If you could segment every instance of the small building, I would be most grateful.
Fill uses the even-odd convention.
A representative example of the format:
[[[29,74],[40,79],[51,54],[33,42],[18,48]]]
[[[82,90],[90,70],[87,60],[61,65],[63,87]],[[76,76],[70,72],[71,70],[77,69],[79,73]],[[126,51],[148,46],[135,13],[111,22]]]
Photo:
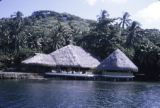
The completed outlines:
[[[133,72],[138,72],[138,67],[124,54],[121,50],[117,49],[104,60],[102,61],[100,65],[98,65],[96,69],[103,75],[110,77],[117,78],[133,78],[134,76],[133,77]]]

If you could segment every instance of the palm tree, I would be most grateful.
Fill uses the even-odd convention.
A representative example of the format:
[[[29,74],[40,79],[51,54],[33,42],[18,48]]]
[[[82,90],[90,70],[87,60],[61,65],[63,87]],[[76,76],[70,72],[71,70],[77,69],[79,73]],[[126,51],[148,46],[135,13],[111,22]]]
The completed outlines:
[[[16,12],[12,15],[11,14],[11,18],[16,18],[17,19],[22,18],[23,14],[22,12],[18,11]]]
[[[130,28],[129,27],[129,31],[134,31],[138,28],[140,27],[140,23],[136,21],[133,21]]]
[[[102,21],[103,20],[104,20],[109,17],[109,15],[107,11],[106,10],[102,10],[100,14],[99,16],[98,14],[98,22]]]
[[[106,10],[102,10],[99,16],[98,17],[95,30],[97,31],[104,32],[106,32],[109,28],[110,30],[109,26],[112,26],[113,22],[117,19],[113,18],[109,18],[109,15],[107,11]]]
[[[12,40],[14,45],[14,49],[17,54],[19,51],[19,49],[20,45],[19,47],[20,39],[19,34],[21,30],[22,32],[22,30],[24,26],[23,17],[22,19],[23,13],[19,11],[18,11],[12,15],[11,14],[12,21],[11,19],[12,23],[11,27],[12,31]]]
[[[120,18],[119,17],[120,21],[119,25],[124,29],[124,28],[129,26],[131,21],[131,19],[129,19],[130,15],[128,12],[126,12],[124,13],[122,18]]]
[[[128,32],[129,30],[129,32],[126,42],[127,47],[131,47],[131,45],[133,45],[134,38],[136,37],[136,32],[140,29],[140,25],[137,21],[133,21],[130,27],[129,28]]]

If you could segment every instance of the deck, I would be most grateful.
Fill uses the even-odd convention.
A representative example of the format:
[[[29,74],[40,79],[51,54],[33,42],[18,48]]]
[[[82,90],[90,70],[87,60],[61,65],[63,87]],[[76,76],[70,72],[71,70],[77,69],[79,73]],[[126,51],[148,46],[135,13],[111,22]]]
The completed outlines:
[[[46,77],[51,78],[67,79],[76,80],[104,80],[119,81],[128,81],[133,80],[134,76],[132,75],[105,75],[91,74],[77,74],[63,73],[59,73],[47,72],[49,73],[45,73]]]

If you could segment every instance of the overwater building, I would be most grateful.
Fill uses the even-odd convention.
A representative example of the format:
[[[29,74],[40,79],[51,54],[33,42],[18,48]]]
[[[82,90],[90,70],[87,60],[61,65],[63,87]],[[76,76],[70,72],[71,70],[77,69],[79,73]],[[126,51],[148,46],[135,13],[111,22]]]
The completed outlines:
[[[55,72],[61,73],[62,72],[73,72],[71,73],[78,72],[85,73],[89,71],[93,70],[101,63],[98,60],[89,53],[82,48],[78,46],[72,45],[68,45],[55,51],[49,54],[37,54],[33,57],[30,58],[23,61],[22,62],[22,63],[32,67],[33,69],[35,65],[36,66],[37,66],[39,71],[39,69],[45,71],[47,70],[45,69],[50,69]],[[44,69],[41,68],[43,67]]]
[[[101,74],[108,77],[119,78],[132,78],[134,77],[133,72],[138,72],[138,68],[124,53],[120,50],[118,49],[116,50],[112,53],[105,59],[102,61],[100,65],[98,65],[96,69],[98,70],[99,74]]]

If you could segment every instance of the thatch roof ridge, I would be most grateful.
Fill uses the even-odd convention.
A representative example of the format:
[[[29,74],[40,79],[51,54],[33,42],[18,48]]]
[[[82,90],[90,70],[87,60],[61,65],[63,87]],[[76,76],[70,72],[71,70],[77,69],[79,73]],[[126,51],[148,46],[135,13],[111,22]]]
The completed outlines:
[[[132,71],[136,72],[138,71],[138,67],[123,53],[120,49],[115,50],[113,53],[112,53],[105,59],[101,62],[101,64],[97,66],[97,69],[99,70],[103,70],[118,71]]]

